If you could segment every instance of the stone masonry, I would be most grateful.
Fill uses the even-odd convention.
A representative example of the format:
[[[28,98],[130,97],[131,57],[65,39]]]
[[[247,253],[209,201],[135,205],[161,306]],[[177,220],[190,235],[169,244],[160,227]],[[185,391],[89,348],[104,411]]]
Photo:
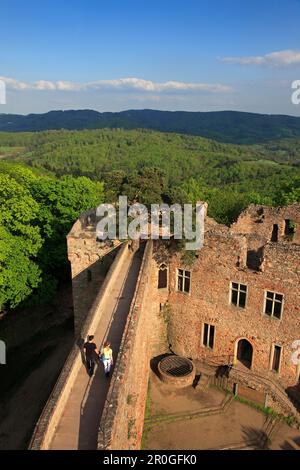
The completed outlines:
[[[295,204],[284,208],[273,208],[262,206],[250,206],[230,228],[219,225],[207,218],[204,247],[198,253],[192,266],[183,266],[180,253],[174,253],[169,264],[169,291],[168,302],[171,308],[170,329],[172,349],[177,353],[195,359],[205,359],[220,358],[237,363],[239,354],[243,357],[243,351],[238,350],[240,341],[246,339],[248,347],[249,370],[273,378],[286,387],[297,385],[299,378],[300,368],[292,363],[292,343],[300,337],[300,204]],[[265,313],[266,291],[283,295],[281,317],[270,316]],[[246,301],[244,306],[238,306],[232,303],[231,292],[232,282],[247,287]],[[190,274],[190,292],[181,292],[178,288],[178,269],[187,270]],[[203,339],[205,324],[214,326],[212,345],[204,345]],[[274,358],[274,346],[278,346],[280,353],[278,371],[272,370],[272,362]]]
[[[187,266],[183,261],[182,253],[177,250],[175,242],[164,242],[160,240],[153,243],[152,261],[147,260],[147,273],[144,264],[143,282],[147,284],[147,296],[137,288],[139,314],[129,319],[129,327],[133,333],[129,340],[124,337],[124,352],[128,347],[133,353],[119,356],[123,363],[122,376],[116,375],[115,380],[119,380],[109,393],[116,398],[110,410],[110,417],[103,416],[102,427],[99,437],[99,448],[139,448],[143,421],[143,405],[148,374],[144,359],[154,358],[170,351],[200,361],[219,366],[226,364],[235,365],[228,384],[240,383],[240,391],[256,400],[258,395],[261,403],[287,415],[299,416],[284,390],[298,386],[300,368],[292,363],[292,343],[300,337],[299,287],[300,275],[300,205],[296,204],[285,208],[272,208],[260,206],[250,206],[231,227],[220,225],[210,218],[206,218],[204,247],[196,254],[193,264]],[[281,317],[269,316],[264,312],[266,291],[283,295]],[[247,285],[245,306],[233,305],[231,300],[231,282]],[[188,271],[190,278],[189,292],[181,292],[178,279],[179,270]],[[214,326],[213,344],[206,346],[203,342],[205,324]],[[249,363],[243,364],[243,351],[239,347],[240,342],[246,340],[251,352],[247,357]],[[274,346],[279,346],[278,370],[273,370]],[[137,367],[133,368],[129,357],[133,357]],[[133,392],[138,389],[143,390],[140,396]],[[103,438],[105,429],[110,439]],[[121,416],[127,417],[123,424]],[[149,343],[145,352],[145,341]],[[130,402],[130,397],[134,397],[134,403]]]
[[[299,384],[300,366],[292,362],[293,342],[300,339],[300,203],[280,208],[250,205],[231,227],[224,226],[206,216],[204,246],[187,261],[183,251],[179,250],[176,240],[147,242],[140,272],[107,398],[107,404],[102,415],[98,439],[98,449],[140,449],[150,364],[162,355],[170,352],[187,357],[197,363],[220,366],[230,366],[232,373],[227,382],[257,390],[265,404],[289,414],[297,415],[289,405],[289,398],[285,391],[292,390],[300,395]],[[95,228],[97,222],[94,211],[87,212],[76,222],[68,236],[68,254],[72,269],[75,322],[77,334],[90,311],[112,259],[111,251],[119,245],[119,241],[105,243],[97,241]]]
[[[90,309],[98,293],[106,275],[117,253],[116,248],[120,241],[116,241],[109,243],[104,243],[97,240],[96,235],[96,227],[97,219],[94,209],[81,215],[80,219],[75,223],[67,237],[68,253],[68,257],[71,267],[73,295],[75,333],[78,335]]]

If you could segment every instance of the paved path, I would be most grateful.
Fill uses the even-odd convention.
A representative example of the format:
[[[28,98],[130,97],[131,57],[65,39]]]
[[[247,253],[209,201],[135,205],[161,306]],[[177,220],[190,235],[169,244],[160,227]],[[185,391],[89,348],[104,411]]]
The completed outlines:
[[[110,382],[104,375],[102,364],[95,370],[94,376],[90,379],[83,364],[80,370],[63,412],[50,447],[52,450],[71,449],[91,450],[97,448],[97,441],[98,429]],[[112,346],[115,362],[121,341],[124,328],[134,292],[141,263],[141,254],[138,252],[125,262],[110,297],[102,314],[97,330],[93,332],[97,346],[101,345],[106,338],[106,334]]]

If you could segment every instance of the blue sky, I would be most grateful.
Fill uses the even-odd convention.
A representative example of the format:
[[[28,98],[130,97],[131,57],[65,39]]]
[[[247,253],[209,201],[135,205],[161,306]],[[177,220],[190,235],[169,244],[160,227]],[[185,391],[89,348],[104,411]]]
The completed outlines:
[[[91,108],[101,111],[115,111],[131,108],[144,108],[199,111],[227,109],[300,115],[300,106],[291,104],[291,81],[300,79],[300,0],[230,0],[200,1],[154,0],[147,2],[131,0],[106,1],[98,0],[43,0],[2,0],[0,7],[1,20],[0,37],[0,78],[6,82],[7,96],[6,105],[0,105],[0,112],[26,113],[47,111],[51,109],[68,109]]]

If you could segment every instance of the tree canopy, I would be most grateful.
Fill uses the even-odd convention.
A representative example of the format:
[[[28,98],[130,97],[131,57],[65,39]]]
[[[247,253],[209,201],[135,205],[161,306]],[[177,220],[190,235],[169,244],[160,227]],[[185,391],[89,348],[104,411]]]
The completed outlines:
[[[58,283],[65,281],[69,275],[65,238],[72,225],[81,213],[103,202],[114,203],[121,194],[128,196],[129,202],[138,201],[145,204],[165,202],[170,203],[195,203],[200,200],[208,202],[208,214],[219,222],[229,225],[249,203],[273,205],[283,205],[300,201],[300,139],[288,139],[252,145],[225,144],[199,137],[140,130],[103,129],[79,131],[49,131],[37,133],[0,133],[0,149],[7,158],[0,161],[0,259],[1,263],[0,286],[0,301],[2,309],[15,307],[25,300],[42,300],[52,295]]]
[[[0,259],[1,263],[0,278],[0,305],[2,309],[15,307],[27,299],[33,294],[38,298],[52,295],[58,282],[64,280],[68,274],[68,268],[65,238],[73,223],[82,212],[103,202],[104,198],[103,183],[92,181],[85,177],[78,177],[66,176],[59,179],[54,177],[37,175],[27,168],[20,165],[0,162]]]

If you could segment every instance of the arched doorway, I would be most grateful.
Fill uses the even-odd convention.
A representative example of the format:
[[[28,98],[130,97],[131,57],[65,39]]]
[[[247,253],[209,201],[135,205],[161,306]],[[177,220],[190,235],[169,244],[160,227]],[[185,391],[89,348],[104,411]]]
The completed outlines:
[[[238,361],[248,368],[251,369],[252,364],[253,352],[253,348],[251,344],[248,340],[244,339],[240,339],[237,345],[237,352],[236,356],[237,360]]]

